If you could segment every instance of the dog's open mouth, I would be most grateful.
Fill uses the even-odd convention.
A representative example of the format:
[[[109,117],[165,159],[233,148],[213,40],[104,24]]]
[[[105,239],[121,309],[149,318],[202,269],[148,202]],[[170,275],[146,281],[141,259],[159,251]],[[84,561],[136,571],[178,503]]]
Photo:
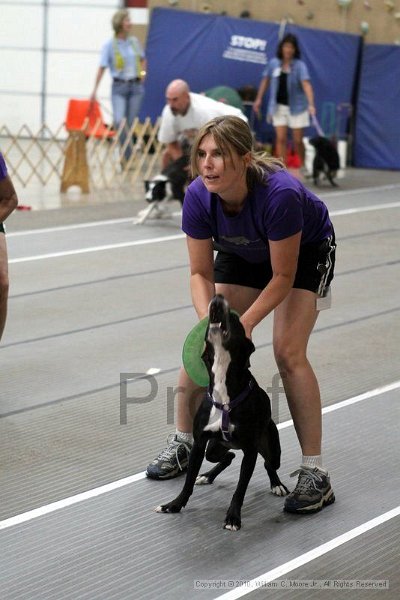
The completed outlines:
[[[228,339],[230,334],[229,325],[229,306],[226,300],[220,295],[216,295],[210,303],[209,308],[209,336],[212,337],[215,335],[221,335],[224,340]]]

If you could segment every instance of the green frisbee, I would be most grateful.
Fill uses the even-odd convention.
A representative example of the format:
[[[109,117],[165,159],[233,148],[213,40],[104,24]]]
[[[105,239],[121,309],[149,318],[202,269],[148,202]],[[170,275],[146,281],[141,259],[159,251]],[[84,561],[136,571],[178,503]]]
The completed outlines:
[[[205,317],[194,326],[187,336],[183,346],[182,355],[183,365],[187,373],[193,382],[202,387],[206,387],[209,383],[209,376],[205,365],[201,357],[204,349],[205,340],[205,336],[208,324],[208,317]]]

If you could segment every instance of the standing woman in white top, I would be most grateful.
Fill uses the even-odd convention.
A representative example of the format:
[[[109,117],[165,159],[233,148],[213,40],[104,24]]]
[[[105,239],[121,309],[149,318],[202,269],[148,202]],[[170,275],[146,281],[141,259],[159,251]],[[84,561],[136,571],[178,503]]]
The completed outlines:
[[[120,137],[121,147],[126,142],[127,134],[139,112],[144,92],[143,84],[146,73],[146,61],[143,49],[138,39],[130,34],[132,24],[128,10],[122,9],[116,12],[112,18],[112,25],[114,32],[113,38],[106,42],[102,48],[100,62],[91,99],[95,100],[98,87],[105,70],[109,68],[112,79],[112,89],[111,94],[114,126],[117,130],[123,119],[127,120]],[[123,160],[128,161],[132,152],[132,142],[125,148]]]

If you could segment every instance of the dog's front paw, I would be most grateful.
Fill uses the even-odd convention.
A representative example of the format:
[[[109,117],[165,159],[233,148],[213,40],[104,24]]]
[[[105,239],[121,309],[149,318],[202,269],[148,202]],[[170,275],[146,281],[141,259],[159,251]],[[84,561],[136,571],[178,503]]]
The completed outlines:
[[[227,530],[234,531],[236,531],[240,530],[241,526],[241,522],[239,519],[239,522],[235,521],[236,522],[225,522],[223,528]]]
[[[173,502],[171,502],[166,504],[157,506],[155,509],[155,512],[162,513],[177,513],[181,511],[182,506]]]
[[[236,531],[240,530],[241,526],[241,520],[240,515],[234,514],[231,512],[229,510],[226,516],[223,528],[232,531]]]
[[[278,484],[280,485],[272,486],[271,489],[272,494],[279,496],[285,496],[289,494],[290,493],[288,489],[282,483]]]
[[[210,484],[210,481],[207,474],[201,474],[196,478],[195,485],[206,485]]]

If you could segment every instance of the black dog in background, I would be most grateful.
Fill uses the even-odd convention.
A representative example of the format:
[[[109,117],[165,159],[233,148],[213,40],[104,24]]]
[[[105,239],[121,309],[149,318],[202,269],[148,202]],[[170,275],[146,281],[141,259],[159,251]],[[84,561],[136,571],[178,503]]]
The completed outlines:
[[[157,512],[179,512],[187,503],[193,491],[195,484],[211,484],[220,472],[230,465],[235,455],[230,449],[242,449],[243,457],[238,484],[225,517],[224,528],[235,531],[241,528],[241,510],[247,488],[255,467],[258,453],[264,458],[264,464],[270,480],[272,494],[283,496],[289,493],[278,477],[281,450],[278,430],[271,416],[270,399],[264,390],[260,388],[249,370],[249,357],[255,349],[253,343],[247,337],[237,314],[230,311],[228,304],[222,295],[216,295],[211,302],[209,308],[209,323],[205,337],[205,348],[202,357],[207,367],[210,379],[209,387],[194,419],[194,443],[190,454],[185,484],[179,495],[173,500],[156,508]],[[205,455],[209,462],[219,463],[208,472],[198,476]]]
[[[150,203],[155,202],[160,202],[164,200],[169,200],[173,198],[171,185],[170,181],[167,176],[160,174],[150,180],[145,180],[145,197],[146,201]]]
[[[317,136],[310,139],[309,143],[315,148],[316,153],[313,162],[313,171],[312,175],[315,186],[319,184],[321,176],[324,175],[328,180],[332,186],[337,187],[337,184],[334,179],[340,166],[339,155],[335,146],[328,138],[321,136]]]
[[[188,164],[189,158],[185,155],[172,162],[158,175],[154,177],[154,179],[145,181],[146,202],[157,202],[173,200],[177,200],[183,205],[186,184],[188,183]]]

